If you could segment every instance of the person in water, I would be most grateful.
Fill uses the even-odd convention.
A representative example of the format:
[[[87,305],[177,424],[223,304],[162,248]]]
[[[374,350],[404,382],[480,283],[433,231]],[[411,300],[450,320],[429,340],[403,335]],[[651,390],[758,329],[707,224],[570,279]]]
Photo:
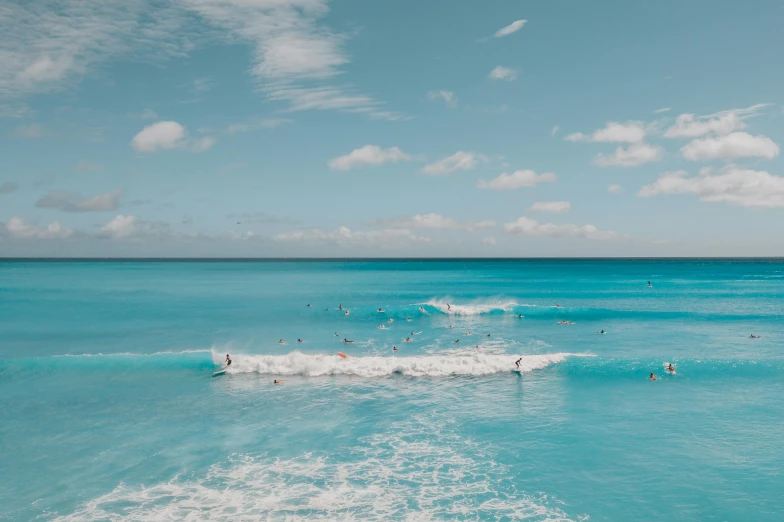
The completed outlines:
[[[298,338],[297,342],[300,343],[304,342],[303,341],[303,340]]]
[[[657,379],[654,373],[650,373],[649,379],[653,381],[656,381]]]
[[[227,367],[231,365],[232,361],[229,354],[226,354],[226,361],[225,359],[226,365]]]
[[[280,339],[279,342],[280,345],[285,344],[285,343],[283,339]]]
[[[596,333],[598,334],[605,334],[605,331],[604,330],[599,330],[601,331]]]
[[[274,380],[274,384],[277,385],[282,385],[283,383],[283,381]]]
[[[676,372],[675,371],[675,369],[671,363],[670,363],[667,368],[668,371],[672,373]]]
[[[757,339],[761,337],[761,336],[756,335],[752,334],[749,337],[753,339]]]
[[[515,363],[517,371],[518,370],[520,369],[520,364],[522,360],[522,358],[519,358]]]

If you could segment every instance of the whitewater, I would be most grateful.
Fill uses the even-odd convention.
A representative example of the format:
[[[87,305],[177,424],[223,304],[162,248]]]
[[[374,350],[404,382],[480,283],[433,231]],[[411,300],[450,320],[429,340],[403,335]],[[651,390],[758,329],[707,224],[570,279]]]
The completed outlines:
[[[62,262],[0,261],[0,520],[385,520],[671,520],[778,521],[783,510],[784,360],[784,261],[760,260],[561,260],[225,262]],[[216,376],[228,353],[233,361],[224,374]]]

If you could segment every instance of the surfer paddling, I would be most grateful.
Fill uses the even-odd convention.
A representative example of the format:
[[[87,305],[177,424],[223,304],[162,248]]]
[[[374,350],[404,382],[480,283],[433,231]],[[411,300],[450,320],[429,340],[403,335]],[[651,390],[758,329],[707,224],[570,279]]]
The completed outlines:
[[[675,373],[675,369],[671,363],[667,365],[667,371],[669,371],[671,373]]]

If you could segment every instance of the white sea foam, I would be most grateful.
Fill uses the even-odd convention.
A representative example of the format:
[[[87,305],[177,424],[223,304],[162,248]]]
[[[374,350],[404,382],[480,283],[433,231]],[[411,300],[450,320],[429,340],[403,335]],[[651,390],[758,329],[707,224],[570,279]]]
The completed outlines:
[[[513,310],[516,306],[520,306],[517,302],[509,300],[505,301],[483,302],[467,304],[457,304],[444,299],[430,299],[425,305],[434,308],[440,312],[445,314],[456,315],[477,315],[495,312],[507,312]]]
[[[333,456],[307,453],[292,459],[276,459],[266,456],[235,456],[225,463],[213,465],[206,474],[175,479],[145,487],[132,487],[122,484],[110,492],[83,504],[74,513],[54,519],[64,522],[87,520],[136,521],[182,520],[191,521],[306,520],[409,520],[466,519],[567,521],[571,519],[556,501],[543,494],[533,496],[517,491],[507,467],[498,463],[487,445],[457,436],[446,422],[423,416],[392,425],[388,430],[360,439],[359,445]]]
[[[342,358],[338,355],[318,354],[307,354],[297,351],[282,355],[234,355],[228,373],[255,373],[285,376],[295,375],[308,376],[349,375],[364,377],[381,377],[396,374],[433,377],[469,375],[487,375],[515,370],[515,360],[521,359],[520,370],[526,372],[544,368],[552,364],[561,362],[570,356],[578,356],[579,354],[560,353],[536,355],[520,355],[489,353],[469,349],[466,352],[453,352],[441,355],[401,356],[365,356]],[[213,360],[219,365],[224,357],[221,353],[213,352]]]

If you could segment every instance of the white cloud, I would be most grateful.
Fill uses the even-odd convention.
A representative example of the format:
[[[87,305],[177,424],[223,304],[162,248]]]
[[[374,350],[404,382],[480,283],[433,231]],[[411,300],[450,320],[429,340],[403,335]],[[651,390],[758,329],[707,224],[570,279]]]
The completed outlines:
[[[69,237],[73,234],[73,230],[63,227],[57,220],[45,227],[38,227],[30,223],[23,218],[19,217],[12,217],[5,226],[5,230],[11,237],[27,239],[61,239]]]
[[[493,227],[497,224],[491,220],[460,222],[448,217],[434,213],[428,214],[418,214],[411,217],[402,218],[394,220],[377,220],[371,223],[371,225],[376,225],[407,229],[448,230],[460,230],[470,232]]]
[[[78,194],[66,191],[58,190],[48,192],[36,202],[36,207],[43,208],[52,208],[67,212],[82,212],[105,211],[115,210],[118,206],[120,198],[124,192],[122,188],[93,196],[88,198],[84,198]]]
[[[493,246],[497,244],[496,240],[493,236],[489,236],[484,238],[483,238],[482,242],[483,244],[489,246]]]
[[[671,109],[668,107],[664,108],[661,108],[653,111],[654,114],[657,114],[669,112]]]
[[[168,225],[163,223],[145,221],[134,215],[118,215],[101,228],[101,235],[115,239],[123,239],[168,236],[172,234]]]
[[[186,130],[180,123],[173,121],[161,121],[147,126],[141,131],[135,135],[131,142],[132,148],[139,152],[152,152],[160,150],[181,149],[187,149],[197,152],[202,152],[207,150],[213,146],[215,142],[214,138],[207,136],[199,138],[189,138]]]
[[[569,211],[571,207],[571,203],[567,201],[554,201],[550,202],[536,202],[530,206],[528,210],[534,212],[564,213]]]
[[[412,158],[397,147],[383,149],[375,145],[367,145],[361,148],[356,149],[346,155],[335,158],[329,161],[329,167],[333,170],[349,170],[353,168],[369,165],[381,165],[385,163],[403,161],[408,161]]]
[[[565,137],[565,140],[570,141],[608,142],[615,143],[640,143],[644,138],[646,133],[644,123],[637,121],[630,121],[625,123],[615,122],[607,122],[604,128],[599,129],[588,135],[579,132],[570,134]]]
[[[593,225],[585,225],[542,223],[526,217],[520,217],[516,221],[504,224],[504,232],[511,234],[532,237],[571,237],[588,239],[603,240],[615,239],[620,237],[616,232],[599,230]]]
[[[645,143],[635,143],[626,148],[618,147],[613,155],[609,156],[600,153],[594,160],[595,164],[601,166],[611,166],[628,167],[641,165],[647,163],[661,160],[663,149],[657,146],[653,146]]]
[[[518,31],[527,23],[527,20],[521,19],[522,20],[517,20],[510,24],[498,30],[494,35],[497,38],[505,37]]]
[[[505,80],[510,81],[514,80],[517,76],[516,70],[506,67],[501,66],[497,66],[489,73],[489,78],[496,80]]]
[[[422,168],[421,172],[434,175],[447,174],[461,170],[471,170],[475,168],[479,161],[487,161],[487,158],[483,155],[470,152],[459,151],[454,154],[431,164],[429,164]]]
[[[303,230],[278,234],[272,239],[285,242],[324,242],[342,245],[369,245],[392,246],[401,246],[415,242],[430,242],[429,238],[417,236],[405,229],[390,229],[374,231],[352,231],[344,225],[333,231],[326,231],[319,229]]]
[[[557,133],[559,131],[559,127],[557,124],[555,127],[554,125],[551,131],[551,137],[554,137]]]
[[[0,185],[0,194],[6,194],[14,192],[18,189],[18,184],[14,182],[5,182],[1,184]]]
[[[248,122],[231,124],[226,127],[225,131],[228,135],[254,131],[261,129],[271,129],[292,121],[293,120],[282,118],[269,118]]]
[[[260,1],[238,0],[185,0],[184,5],[196,12],[212,23],[229,31],[231,41],[245,41],[253,46],[253,64],[249,70],[257,81],[260,89],[269,99],[289,103],[289,110],[336,110],[365,114],[373,118],[400,119],[401,115],[379,108],[384,104],[368,96],[354,93],[352,89],[334,84],[334,79],[342,73],[341,67],[349,62],[349,55],[344,51],[345,36],[333,33],[318,22],[329,10],[326,0],[278,0]]]
[[[155,120],[159,119],[159,118],[158,114],[153,110],[148,108],[143,110],[139,113],[134,115],[136,117],[140,119],[144,119]]]
[[[767,104],[758,104],[747,108],[728,110],[705,116],[697,117],[696,115],[687,113],[679,115],[676,119],[676,123],[664,133],[664,138],[696,138],[710,134],[723,135],[746,128],[745,120],[758,114],[761,109],[767,106]]]
[[[615,184],[609,184],[607,188],[607,192],[612,193],[619,193],[623,191],[623,187],[621,185]]]
[[[637,196],[648,197],[669,194],[691,194],[706,202],[723,202],[745,207],[769,208],[774,207],[784,207],[784,177],[772,175],[765,171],[745,170],[732,165],[714,174],[711,169],[703,169],[698,176],[691,177],[684,171],[669,172],[662,175],[653,183],[642,187]]]
[[[696,139],[681,148],[681,153],[685,159],[692,161],[704,161],[718,159],[732,159],[744,157],[757,157],[771,159],[779,155],[779,148],[777,144],[765,136],[753,136],[745,132],[735,132],[726,135]]]
[[[454,92],[442,90],[430,90],[427,95],[429,100],[435,100],[442,99],[446,104],[448,106],[453,108],[457,106],[458,102],[458,98]]]
[[[557,176],[553,173],[547,173],[537,174],[534,170],[520,170],[516,171],[511,174],[504,173],[489,181],[480,178],[477,184],[477,188],[500,190],[513,190],[524,187],[532,187],[544,182],[555,182]]]

